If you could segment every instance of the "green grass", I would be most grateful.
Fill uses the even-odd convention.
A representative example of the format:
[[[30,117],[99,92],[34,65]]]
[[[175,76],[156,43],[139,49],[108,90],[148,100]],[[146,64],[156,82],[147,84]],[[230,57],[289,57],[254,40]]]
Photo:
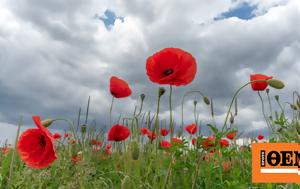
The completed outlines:
[[[228,148],[221,148],[216,141],[216,152],[206,160],[204,160],[212,149],[205,148],[201,145],[191,147],[189,137],[185,137],[182,145],[173,143],[170,149],[162,149],[156,145],[155,141],[151,144],[146,137],[140,135],[140,129],[141,123],[147,122],[149,129],[155,129],[152,123],[154,119],[149,113],[133,113],[133,119],[123,119],[123,124],[130,128],[132,133],[129,139],[124,142],[113,143],[112,151],[112,155],[108,156],[105,151],[105,136],[103,131],[96,131],[94,127],[86,124],[82,126],[81,133],[77,136],[78,140],[73,144],[69,144],[67,139],[61,139],[62,143],[56,140],[56,150],[59,158],[47,168],[39,170],[32,169],[26,166],[20,159],[17,153],[12,164],[13,148],[8,154],[0,153],[0,182],[1,188],[17,188],[21,189],[32,188],[58,188],[63,189],[82,188],[133,189],[138,188],[145,189],[149,188],[156,189],[164,188],[177,189],[194,189],[198,188],[213,189],[227,189],[263,188],[267,189],[278,188],[295,189],[300,187],[298,184],[254,184],[251,180],[251,144],[246,145],[241,148],[233,140]],[[267,122],[272,125],[275,130],[271,132],[270,142],[293,142],[300,143],[299,112],[300,107],[293,107],[291,118],[289,120],[284,109],[275,113],[273,118],[267,118]],[[217,141],[225,136],[230,130],[238,128],[237,126],[223,131],[215,125],[211,124],[206,126],[215,134]],[[104,144],[97,153],[92,149],[95,147],[88,142],[92,139],[102,140]],[[76,163],[71,162],[71,157],[77,155],[80,160]],[[205,139],[197,133],[198,145]],[[224,162],[231,165],[226,169],[222,166]],[[198,121],[196,115],[195,122]],[[160,136],[156,139],[160,141]],[[254,138],[252,142],[257,142]],[[10,172],[11,176],[9,181]]]

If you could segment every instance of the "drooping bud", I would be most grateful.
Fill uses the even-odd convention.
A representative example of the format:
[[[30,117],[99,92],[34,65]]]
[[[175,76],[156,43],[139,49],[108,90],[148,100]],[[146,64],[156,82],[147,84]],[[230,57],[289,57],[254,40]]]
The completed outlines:
[[[230,111],[230,123],[233,124],[234,122],[234,117],[232,113]]]
[[[238,113],[238,109],[237,98],[235,100],[235,114],[233,115],[237,116]]]
[[[210,101],[208,97],[206,95],[205,97],[204,95],[203,100],[206,105],[210,105]]]
[[[197,105],[197,101],[193,101],[195,107]]]
[[[269,94],[270,89],[268,87],[266,90],[267,95],[268,94]]]
[[[139,144],[135,141],[134,140],[131,144],[131,151],[132,159],[134,160],[138,160],[139,156]]]
[[[211,99],[211,116],[214,117],[214,110],[212,97]]]
[[[54,121],[53,119],[47,119],[42,121],[42,125],[45,127],[49,127]]]
[[[275,79],[270,79],[268,80],[267,81],[268,85],[272,87],[277,89],[281,89],[284,88],[285,85],[284,84],[282,81]]]
[[[291,109],[296,110],[298,109],[296,105],[292,104],[290,104]]]
[[[140,97],[143,102],[145,98],[145,94],[141,94]]]
[[[159,87],[159,96],[162,96],[165,92],[166,91],[165,88],[161,87]]]
[[[278,101],[279,101],[279,95],[275,95],[275,100]]]

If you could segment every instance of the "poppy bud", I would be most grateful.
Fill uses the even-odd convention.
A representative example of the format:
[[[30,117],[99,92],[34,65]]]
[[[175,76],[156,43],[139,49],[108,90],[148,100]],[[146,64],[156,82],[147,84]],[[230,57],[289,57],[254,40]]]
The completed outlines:
[[[197,105],[197,101],[193,101],[195,107]]]
[[[284,88],[285,85],[284,84],[282,81],[275,79],[271,79],[267,80],[267,82],[269,85],[270,86],[277,89],[281,89]]]
[[[291,109],[296,110],[297,110],[297,106],[293,104],[290,104]]]
[[[232,113],[229,114],[231,114],[230,119],[230,123],[233,124],[234,122],[234,117]]]
[[[55,121],[52,119],[47,119],[41,122],[44,127],[48,127]]]
[[[86,132],[86,129],[87,125],[83,124],[85,125],[81,125],[81,132],[84,133]]]
[[[267,95],[269,92],[269,88],[267,88],[266,91]]]
[[[145,94],[141,94],[140,97],[143,102],[145,98]]]
[[[131,144],[131,151],[132,159],[134,160],[138,160],[139,156],[139,144],[135,141],[134,140]]]
[[[275,95],[275,100],[278,101],[279,101],[279,96],[277,95]]]
[[[210,101],[208,97],[206,95],[205,97],[204,95],[203,100],[206,105],[210,105]]]
[[[159,87],[159,96],[162,96],[165,92],[166,91],[165,88],[161,87]]]

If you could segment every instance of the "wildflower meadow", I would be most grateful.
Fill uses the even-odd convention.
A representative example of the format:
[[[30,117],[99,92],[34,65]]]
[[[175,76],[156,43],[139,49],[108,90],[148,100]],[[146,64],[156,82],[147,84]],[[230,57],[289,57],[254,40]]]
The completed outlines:
[[[198,61],[188,52],[179,48],[164,48],[145,58],[145,70],[138,70],[145,73],[151,82],[157,85],[157,98],[151,100],[155,101],[156,111],[151,113],[143,109],[144,102],[148,98],[147,93],[141,93],[130,87],[125,78],[114,76],[102,79],[109,81],[110,87],[106,92],[111,94],[111,105],[107,112],[107,125],[90,125],[88,121],[89,103],[87,107],[85,123],[81,121],[80,116],[76,119],[61,116],[57,118],[46,118],[38,112],[32,116],[32,124],[36,127],[20,132],[22,125],[22,118],[18,126],[17,136],[14,144],[6,144],[0,148],[0,188],[16,188],[20,189],[31,188],[87,189],[91,188],[152,189],[229,189],[264,188],[293,189],[300,188],[296,183],[252,183],[251,176],[251,147],[252,143],[279,142],[300,143],[300,94],[296,91],[291,93],[289,102],[282,102],[276,91],[285,89],[284,79],[258,73],[249,74],[249,80],[239,83],[240,87],[231,92],[232,96],[227,107],[226,116],[221,125],[214,121],[214,100],[212,96],[204,93],[205,89],[200,89],[196,91],[188,91],[189,84],[194,81],[197,70]],[[257,109],[264,119],[270,136],[266,137],[262,133],[255,136],[247,143],[239,143],[242,139],[242,132],[234,122],[239,115],[237,100],[245,88],[250,88],[261,103],[261,109]],[[139,94],[140,98],[134,110],[128,110],[129,117],[120,116],[117,120],[112,115],[121,113],[115,106],[120,98],[126,99],[134,93]],[[185,121],[184,101],[191,97],[190,93],[200,96],[201,101],[194,101],[194,121],[190,122]],[[181,97],[181,112],[175,118],[173,107],[173,94],[180,86],[186,86],[187,91],[182,94],[175,94]],[[206,106],[212,121],[204,123],[199,120],[199,113],[196,106]],[[161,116],[162,96],[168,103],[169,114],[168,119],[162,120]],[[63,126],[66,132],[51,132],[50,128],[58,123]],[[202,133],[203,128],[209,129],[211,135],[206,135]]]

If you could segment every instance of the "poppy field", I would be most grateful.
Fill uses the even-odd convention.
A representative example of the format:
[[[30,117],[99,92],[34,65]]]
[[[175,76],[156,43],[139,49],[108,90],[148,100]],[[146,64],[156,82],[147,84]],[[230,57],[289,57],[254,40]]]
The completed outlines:
[[[109,91],[112,97],[110,108],[107,112],[106,130],[102,125],[95,126],[66,118],[52,118],[44,119],[42,115],[32,116],[32,124],[36,127],[20,132],[22,124],[20,120],[15,144],[6,144],[0,148],[0,188],[34,188],[87,189],[91,188],[152,189],[196,189],[200,188],[211,189],[226,188],[230,189],[263,188],[269,189],[276,188],[300,188],[297,184],[274,183],[254,184],[251,179],[251,144],[265,142],[283,142],[300,143],[300,96],[297,91],[293,91],[289,102],[282,102],[275,90],[284,90],[284,82],[279,78],[257,73],[249,74],[249,80],[240,84],[240,88],[232,92],[232,99],[228,99],[229,103],[222,125],[218,125],[213,121],[215,116],[213,98],[201,91],[188,91],[188,86],[194,79],[197,72],[197,60],[190,53],[178,48],[165,48],[148,57],[145,62],[145,73],[151,82],[157,85],[157,98],[152,100],[156,103],[156,112],[147,112],[143,107],[148,94],[141,94],[135,109],[130,112],[131,117],[121,117],[113,119],[113,112],[120,114],[115,106],[120,98],[126,98],[140,91],[134,91],[126,81],[126,78],[120,78],[116,76],[107,79],[110,85]],[[261,102],[262,109],[258,109],[261,113],[269,132],[269,137],[260,134],[250,139],[249,143],[240,143],[243,137],[238,125],[235,125],[235,120],[238,115],[237,99],[244,88],[250,88]],[[202,101],[194,101],[194,121],[188,123],[185,119],[184,102],[192,93],[200,96]],[[183,94],[176,94],[182,97],[180,117],[174,117],[173,102],[173,89],[182,86],[187,86],[187,91]],[[195,110],[198,103],[207,107],[212,121],[200,124],[199,113]],[[160,116],[162,95],[168,99],[169,117],[163,120]],[[68,128],[66,132],[52,132],[49,128],[58,123],[65,125],[63,129]],[[202,133],[204,127],[212,133],[208,136]],[[267,100],[262,99],[262,95],[266,96]]]

